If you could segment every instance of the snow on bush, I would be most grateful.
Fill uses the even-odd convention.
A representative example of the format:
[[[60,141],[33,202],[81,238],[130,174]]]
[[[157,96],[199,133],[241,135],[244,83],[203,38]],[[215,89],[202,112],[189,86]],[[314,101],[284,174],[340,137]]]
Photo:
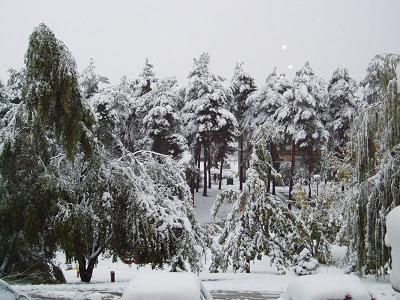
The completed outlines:
[[[312,256],[311,252],[306,248],[305,248],[300,252],[299,257],[297,262],[297,266],[294,267],[294,270],[295,274],[300,276],[303,275],[309,275],[315,273],[319,268],[319,261],[312,257]]]
[[[333,299],[344,299],[347,294],[354,300],[369,300],[370,298],[366,289],[361,282],[360,279],[355,276],[350,275],[332,274],[317,274],[315,275],[310,275],[294,278],[289,284],[287,289],[280,299],[283,300],[310,300]]]

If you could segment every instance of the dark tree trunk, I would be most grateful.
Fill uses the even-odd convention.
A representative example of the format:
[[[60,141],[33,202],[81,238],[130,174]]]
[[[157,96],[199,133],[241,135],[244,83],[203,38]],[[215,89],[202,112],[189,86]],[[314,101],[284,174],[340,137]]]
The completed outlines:
[[[197,177],[196,190],[196,192],[199,192],[200,180],[200,174],[201,158],[201,147],[200,143],[198,143],[197,148],[197,165],[199,173]]]
[[[219,175],[219,190],[221,190],[222,186],[222,178],[223,166],[224,158],[221,158],[220,166]]]
[[[296,146],[294,141],[292,142],[291,157],[291,169],[290,173],[289,192],[289,197],[288,206],[290,210],[291,208],[292,196],[292,192],[294,183],[294,179],[293,179],[295,172],[295,158]]]
[[[212,185],[211,170],[211,159],[210,150],[208,150],[208,188],[211,189]]]
[[[309,173],[308,186],[309,188],[308,199],[311,199],[312,197],[311,184],[312,168],[311,162],[312,158],[312,152],[310,151],[309,155],[310,159],[309,166]]]
[[[89,283],[91,281],[92,273],[93,275],[93,270],[95,266],[96,260],[97,262],[97,257],[89,259],[87,266],[86,265],[86,259],[83,255],[78,261],[79,266],[79,270],[81,281]]]
[[[204,145],[204,150],[203,155],[204,153],[203,162],[203,166],[204,170],[203,171],[204,179],[204,183],[203,196],[207,196],[207,183],[208,185],[207,176],[207,160],[208,162],[207,151],[208,153],[207,147],[208,146]]]
[[[243,189],[243,179],[244,181],[243,174],[243,134],[240,134],[239,139],[239,145],[238,143],[239,151],[239,162],[238,160],[239,166],[239,188],[241,192]]]
[[[272,195],[276,195],[276,180],[273,176],[272,181]]]
[[[270,145],[271,151],[272,165],[276,171],[279,171],[279,152],[277,147],[275,143],[271,143]],[[276,195],[276,189],[275,191],[276,185],[276,180],[273,176],[272,181],[272,194],[275,195]]]
[[[270,193],[271,179],[271,168],[268,168],[268,172],[267,185],[267,192]]]
[[[193,206],[195,206],[194,198],[195,184],[195,177],[193,173],[192,173],[190,177],[190,190],[192,197]]]

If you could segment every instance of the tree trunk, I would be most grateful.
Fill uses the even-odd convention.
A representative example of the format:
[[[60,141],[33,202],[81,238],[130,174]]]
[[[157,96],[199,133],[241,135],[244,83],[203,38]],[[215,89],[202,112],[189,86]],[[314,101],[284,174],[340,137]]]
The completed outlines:
[[[194,198],[195,184],[195,177],[193,171],[192,174],[190,176],[190,190],[192,197],[193,206],[195,206]]]
[[[201,147],[200,143],[198,143],[197,148],[197,165],[199,173],[197,177],[196,190],[196,192],[199,192],[200,178],[200,174],[201,158]]]
[[[291,155],[291,169],[290,173],[289,192],[289,198],[288,205],[289,209],[291,209],[292,193],[294,183],[294,179],[293,179],[295,172],[295,158],[296,146],[294,141],[292,142]]]
[[[275,143],[271,143],[270,145],[271,151],[272,165],[276,171],[279,171],[279,152],[277,147]],[[274,176],[272,179],[272,194],[275,195],[276,195],[276,189],[275,191],[276,185],[276,180]]]
[[[79,270],[81,281],[84,282],[88,283],[92,280],[91,279],[97,258],[97,257],[89,259],[87,267],[86,264],[86,259],[83,255],[78,261],[79,266]]]
[[[250,273],[250,259],[247,259],[246,263],[247,261],[247,264],[245,269],[245,273]]]
[[[211,157],[209,147],[208,148],[208,188],[211,189],[212,185],[211,170]]]
[[[219,190],[223,189],[222,188],[222,180],[223,166],[224,158],[221,158],[220,166],[219,175]]]
[[[3,274],[5,271],[7,267],[9,259],[9,255],[7,254],[1,266],[0,267],[0,279],[3,275]]]
[[[310,163],[309,168],[309,177],[308,184],[309,190],[308,199],[311,199],[312,198],[311,185],[311,176],[312,168]]]
[[[270,193],[271,179],[272,175],[271,177],[271,169],[269,166],[268,170],[267,185],[267,192]]]
[[[207,183],[208,185],[207,176],[207,159],[208,161],[207,152],[208,152],[207,147],[208,146],[204,145],[204,150],[203,155],[204,153],[203,162],[203,166],[204,170],[203,171],[204,179],[204,183],[203,196],[207,196]]]
[[[243,152],[243,134],[240,134],[239,139],[239,145],[238,143],[239,151],[239,157],[238,161],[239,167],[239,188],[241,192],[243,189]]]

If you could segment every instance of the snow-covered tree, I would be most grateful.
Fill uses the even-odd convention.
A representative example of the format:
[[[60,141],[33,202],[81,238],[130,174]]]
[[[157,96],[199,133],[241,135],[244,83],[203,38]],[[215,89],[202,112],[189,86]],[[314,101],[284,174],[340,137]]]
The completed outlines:
[[[253,78],[243,70],[243,63],[238,63],[235,67],[234,74],[230,84],[230,94],[229,105],[233,114],[236,118],[238,125],[238,129],[239,133],[238,138],[238,157],[240,189],[241,191],[243,187],[245,168],[244,153],[251,149],[244,149],[244,140],[250,129],[246,121],[246,116],[252,113],[250,109],[254,104],[249,101],[249,96],[257,89]]]
[[[153,70],[153,66],[150,62],[148,58],[146,58],[145,63],[145,64],[142,71],[139,75],[139,77],[135,82],[135,87],[134,87],[137,92],[138,96],[142,96],[151,91],[154,85],[157,81],[157,79]]]
[[[276,67],[266,80],[265,85],[261,86],[259,90],[255,91],[247,100],[250,106],[251,113],[246,116],[246,122],[251,129],[252,135],[257,135],[260,130],[267,130],[269,132],[269,136],[274,138],[269,140],[269,150],[271,154],[273,167],[277,170],[279,170],[279,159],[278,144],[284,142],[284,136],[283,127],[276,121],[277,113],[285,104],[286,99],[285,94],[290,92],[290,84],[284,73],[277,73]],[[276,183],[274,178],[271,178],[273,184],[272,192],[275,196],[275,187]],[[274,135],[270,134],[272,130],[276,133]]]
[[[342,156],[343,149],[349,140],[349,132],[351,124],[356,112],[357,98],[356,94],[357,90],[357,85],[355,80],[351,78],[347,69],[340,67],[334,73],[328,85],[327,122],[327,129],[330,135],[329,140],[330,147],[337,155]]]
[[[297,251],[297,246],[307,243],[307,232],[302,222],[287,207],[281,200],[267,191],[268,174],[271,167],[271,156],[265,146],[265,142],[262,138],[254,144],[254,151],[251,158],[251,165],[248,171],[246,183],[242,193],[234,192],[225,193],[218,197],[212,210],[214,216],[224,200],[235,201],[232,210],[228,215],[221,235],[219,239],[221,247],[214,255],[213,272],[218,267],[225,271],[231,265],[234,271],[250,272],[250,262],[256,259],[260,259],[263,254],[271,257],[271,263],[282,272],[293,265],[295,255]]]
[[[365,78],[361,81],[361,85],[363,88],[363,94],[361,106],[362,108],[368,105],[376,103],[382,103],[386,95],[386,88],[389,82],[395,75],[395,69],[399,59],[399,55],[395,54],[379,54],[374,57],[370,62],[367,68],[367,73]]]
[[[249,120],[246,120],[255,136],[257,133],[257,129],[266,122],[272,123],[276,116],[277,111],[285,105],[285,93],[290,91],[291,86],[289,81],[284,73],[278,73],[275,67],[274,70],[268,76],[264,85],[263,85],[249,97],[248,102],[252,113],[247,116]]]
[[[224,113],[221,117],[220,125],[219,129],[215,133],[215,140],[214,142],[216,146],[215,160],[219,163],[219,190],[222,186],[222,176],[224,160],[226,159],[229,154],[234,152],[234,147],[232,147],[233,142],[235,142],[238,133],[237,128],[237,124],[236,119],[228,110],[224,110]]]
[[[155,152],[172,155],[176,158],[179,158],[183,152],[187,150],[187,141],[182,134],[182,122],[178,114],[177,105],[178,107],[177,83],[174,78],[165,78],[157,82],[152,90],[144,96],[152,98],[151,105],[152,106],[143,119],[143,123],[145,128],[147,138],[149,139],[150,149]]]
[[[63,276],[59,277],[60,272],[53,272],[56,268],[52,263],[57,244],[57,238],[52,221],[52,215],[56,209],[54,200],[58,188],[49,182],[49,167],[54,158],[62,152],[71,162],[79,151],[89,156],[92,149],[90,127],[93,121],[87,108],[81,98],[78,83],[75,62],[65,45],[55,38],[54,34],[44,24],[40,24],[31,34],[25,58],[26,72],[21,82],[24,82],[22,97],[23,101],[15,105],[5,116],[6,126],[1,128],[0,137],[1,146],[0,163],[1,198],[0,213],[2,221],[2,230],[0,235],[2,247],[0,257],[3,267],[3,274],[10,274],[20,273],[24,276],[37,276],[38,281],[64,280]],[[21,93],[16,86],[15,95]]]
[[[208,183],[207,178],[210,166],[210,152],[211,146],[221,128],[227,124],[227,119],[234,125],[235,119],[231,113],[224,108],[227,100],[226,92],[221,79],[210,72],[208,68],[210,58],[207,53],[203,53],[199,59],[195,59],[193,68],[189,75],[189,81],[186,90],[186,103],[184,109],[186,120],[187,136],[196,151],[195,156],[198,163],[200,162],[201,146],[203,149],[203,156],[204,188],[203,195],[207,197],[207,187]]]
[[[277,112],[277,121],[281,123],[285,128],[286,133],[290,138],[292,142],[292,170],[294,167],[294,153],[297,148],[301,148],[307,153],[306,162],[308,169],[309,182],[311,182],[311,175],[317,167],[319,154],[322,146],[327,140],[328,134],[323,123],[323,116],[326,104],[326,89],[324,81],[319,76],[315,75],[308,62],[297,72],[293,81],[291,93],[285,93],[285,97],[286,101],[284,106]],[[309,188],[309,197],[311,197],[311,188]],[[291,189],[293,186],[292,179],[291,181]],[[289,196],[291,195],[291,190]]]
[[[91,98],[94,94],[99,92],[99,89],[101,89],[101,85],[104,84],[108,84],[109,82],[107,78],[107,77],[97,74],[96,71],[94,59],[90,58],[89,64],[83,71],[80,76],[80,84],[82,88],[82,92],[85,99],[87,99]]]
[[[39,282],[63,280],[62,272],[52,263],[57,249],[62,249],[66,253],[67,259],[78,263],[82,281],[89,282],[99,255],[105,251],[126,261],[135,261],[142,264],[148,263],[154,266],[171,265],[173,270],[190,270],[198,272],[202,267],[200,258],[203,245],[203,232],[195,218],[189,188],[180,165],[170,157],[155,153],[141,151],[133,153],[127,150],[123,141],[125,127],[130,115],[128,108],[132,99],[125,85],[116,88],[108,87],[93,94],[89,100],[91,105],[81,96],[74,60],[66,47],[45,25],[41,24],[32,33],[26,57],[26,77],[23,88],[23,101],[13,106],[5,115],[0,130],[0,264],[0,276],[20,274],[33,277]],[[102,134],[109,136],[112,143],[108,145]]]
[[[359,273],[372,273],[379,274],[386,273],[389,260],[389,253],[384,243],[385,229],[385,218],[388,212],[396,206],[400,205],[399,189],[400,183],[400,120],[399,116],[400,106],[400,96],[398,82],[400,74],[396,74],[396,67],[400,62],[400,57],[395,55],[379,55],[373,59],[368,69],[367,79],[371,78],[372,74],[378,75],[376,84],[372,90],[377,93],[369,93],[371,97],[368,105],[355,120],[352,133],[353,151],[356,157],[355,163],[357,187],[349,202],[348,219],[348,241],[349,249],[348,258]],[[371,66],[376,66],[377,60],[382,68],[371,74]]]

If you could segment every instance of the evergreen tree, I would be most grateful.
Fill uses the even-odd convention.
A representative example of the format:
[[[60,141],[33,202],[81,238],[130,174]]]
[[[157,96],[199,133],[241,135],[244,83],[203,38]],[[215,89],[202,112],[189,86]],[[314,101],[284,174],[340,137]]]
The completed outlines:
[[[203,149],[203,168],[204,186],[203,195],[207,197],[207,187],[208,183],[207,178],[210,165],[210,150],[216,135],[222,126],[226,125],[226,121],[227,117],[232,119],[228,111],[224,108],[226,104],[226,92],[222,84],[221,79],[212,74],[208,69],[209,61],[209,54],[203,53],[199,59],[195,59],[193,68],[189,75],[189,82],[186,91],[186,103],[184,109],[186,116],[186,125],[188,138],[196,151],[195,156],[200,168],[200,162],[201,146]]]
[[[349,140],[349,133],[351,122],[355,115],[356,111],[356,98],[357,86],[355,81],[350,77],[347,69],[343,68],[338,68],[333,74],[328,86],[328,94],[327,115],[328,121],[327,128],[330,135],[329,142],[331,150],[335,152],[339,156],[343,156],[343,151],[345,146]]]
[[[297,71],[293,83],[292,92],[285,95],[286,103],[277,114],[277,120],[285,126],[286,134],[291,137],[292,143],[292,174],[294,169],[294,163],[295,151],[297,147],[301,148],[307,154],[305,163],[308,167],[309,193],[309,197],[311,197],[311,176],[317,166],[320,154],[321,146],[326,142],[328,135],[323,123],[323,116],[325,108],[326,94],[325,84],[321,78],[315,75],[309,64],[310,63],[306,63],[303,68]],[[289,195],[290,199],[293,186],[293,178],[291,181]]]
[[[222,202],[229,199],[235,201],[232,210],[228,215],[219,241],[221,249],[213,255],[214,260],[212,267],[214,272],[218,267],[225,271],[230,264],[235,270],[250,272],[250,262],[256,259],[261,259],[262,254],[271,257],[271,263],[282,272],[293,264],[295,255],[297,251],[297,246],[303,244],[307,245],[307,231],[305,227],[280,199],[267,192],[268,173],[271,166],[271,157],[265,146],[266,142],[261,138],[255,144],[255,148],[251,160],[251,165],[247,175],[248,179],[242,193],[227,191],[218,197],[212,211],[214,216]]]
[[[81,85],[84,98],[87,99],[91,98],[94,94],[99,92],[99,84],[105,84],[109,83],[108,79],[104,76],[99,75],[96,73],[94,60],[91,58],[89,62],[89,65],[85,68],[80,76],[80,85]]]
[[[249,116],[249,122],[253,132],[262,125],[266,122],[273,122],[277,111],[284,106],[285,102],[285,98],[284,94],[290,91],[291,86],[289,81],[284,73],[277,73],[276,67],[270,75],[267,78],[264,85],[260,87],[260,89],[251,94],[249,101],[254,105],[250,108],[253,112]]]
[[[243,63],[236,65],[233,77],[231,81],[230,87],[231,93],[230,105],[232,112],[236,118],[238,125],[239,134],[238,137],[238,157],[240,189],[241,191],[243,189],[244,175],[245,170],[244,153],[249,150],[244,148],[244,141],[246,136],[249,132],[249,129],[245,122],[246,116],[250,113],[250,109],[254,104],[247,100],[251,94],[256,90],[254,80],[251,76],[244,72],[243,67]]]
[[[176,80],[171,78],[165,78],[156,83],[154,89],[145,95],[151,98],[151,107],[143,120],[146,132],[146,135],[149,140],[150,148],[151,150],[159,153],[171,155],[178,159],[184,151],[187,150],[187,141],[182,135],[181,121],[179,117],[177,108],[178,104],[178,98],[176,90],[177,86]]]
[[[277,134],[274,135],[277,139],[269,141],[269,150],[271,154],[273,167],[278,171],[280,165],[279,161],[278,142],[280,143],[285,140],[281,138],[283,132],[278,132],[283,129],[276,120],[277,113],[285,104],[285,94],[290,92],[290,84],[284,73],[277,73],[276,68],[275,68],[272,73],[268,76],[264,85],[250,96],[248,100],[249,103],[253,103],[253,106],[249,109],[253,112],[246,117],[250,120],[246,121],[250,126],[253,135],[257,135],[259,130],[262,128],[275,131]],[[276,182],[274,178],[269,178],[272,183],[272,194],[275,195],[275,188]]]
[[[136,89],[139,96],[143,96],[144,95],[152,90],[153,86],[157,81],[157,79],[153,70],[153,65],[150,63],[148,58],[146,58],[145,63],[145,64],[142,71],[139,75],[139,79],[135,82],[135,89]]]

